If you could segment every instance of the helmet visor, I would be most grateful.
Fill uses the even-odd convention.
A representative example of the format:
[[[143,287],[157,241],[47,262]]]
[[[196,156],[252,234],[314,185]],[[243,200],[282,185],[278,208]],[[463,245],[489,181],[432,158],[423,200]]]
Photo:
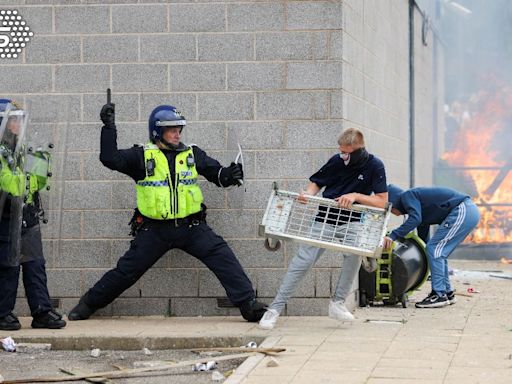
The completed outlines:
[[[17,152],[20,144],[23,140],[27,121],[27,117],[25,111],[21,110],[12,110],[8,108],[6,110],[0,113],[1,122],[0,129],[0,144],[12,151]]]
[[[155,125],[161,127],[181,126],[185,126],[186,124],[186,120],[173,120],[169,121],[156,121]]]

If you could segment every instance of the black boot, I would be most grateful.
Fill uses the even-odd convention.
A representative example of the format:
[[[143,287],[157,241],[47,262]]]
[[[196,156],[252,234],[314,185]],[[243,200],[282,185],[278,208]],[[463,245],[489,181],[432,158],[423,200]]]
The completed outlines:
[[[77,305],[69,312],[68,316],[68,320],[72,321],[79,320],[85,320],[89,318],[95,311],[94,309],[90,307],[81,299]]]
[[[66,326],[66,322],[63,320],[61,315],[53,309],[52,310],[39,314],[33,315],[33,319],[31,324],[32,328],[39,328],[58,329],[62,328]]]
[[[18,330],[22,327],[17,317],[11,312],[5,316],[0,318],[0,330],[4,330],[9,331],[14,330]]]
[[[240,312],[244,319],[250,322],[258,322],[262,317],[266,311],[267,304],[259,302],[255,299],[251,299],[243,303],[239,306]]]

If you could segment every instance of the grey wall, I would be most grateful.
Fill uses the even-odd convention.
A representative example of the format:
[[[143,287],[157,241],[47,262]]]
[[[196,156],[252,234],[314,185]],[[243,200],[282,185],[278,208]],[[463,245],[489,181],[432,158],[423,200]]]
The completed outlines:
[[[406,186],[409,179],[408,0],[294,1],[117,1],[110,5],[93,1],[24,1],[14,2],[35,35],[18,60],[0,60],[0,94],[23,100],[30,109],[33,132],[54,132],[61,145],[56,149],[57,167],[66,184],[58,184],[50,207],[54,218],[45,230],[45,244],[51,296],[61,299],[61,308],[66,312],[91,285],[114,264],[129,246],[128,223],[135,203],[133,183],[126,176],[106,170],[98,160],[100,125],[98,113],[105,100],[105,88],[111,87],[116,105],[120,148],[143,142],[147,139],[146,120],[152,108],[163,103],[175,104],[187,118],[184,141],[195,143],[226,165],[235,157],[237,141],[244,147],[246,183],[244,187],[226,191],[203,182],[210,225],[230,243],[261,296],[270,302],[297,246],[287,244],[276,253],[266,251],[256,231],[275,179],[283,190],[300,191],[309,177],[337,150],[336,137],[347,127],[358,127],[366,134],[368,149],[386,162],[389,180]],[[171,251],[102,314],[142,315],[158,314],[187,315],[237,314],[237,310],[217,308],[216,297],[226,296],[216,278],[195,259],[179,251]],[[323,314],[340,271],[340,258],[328,251],[306,278],[286,310],[288,314]],[[423,184],[429,184],[431,121],[431,47],[417,44],[418,102],[418,155],[417,172]],[[18,313],[28,311],[22,297],[18,302]]]

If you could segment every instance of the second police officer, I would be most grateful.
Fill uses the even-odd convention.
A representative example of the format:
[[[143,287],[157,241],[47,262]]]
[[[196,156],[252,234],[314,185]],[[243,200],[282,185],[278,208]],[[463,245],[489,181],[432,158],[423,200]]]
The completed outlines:
[[[199,174],[220,187],[239,185],[243,177],[242,165],[233,163],[228,167],[222,167],[218,161],[210,157],[197,146],[188,146],[180,141],[182,129],[186,126],[186,119],[171,105],[161,105],[153,110],[149,118],[149,143],[127,149],[118,149],[114,105],[109,101],[103,107],[100,114],[102,122],[100,161],[107,167],[130,176],[136,182],[137,208],[132,227],[135,237],[129,249],[119,260],[116,267],[109,271],[91,288],[85,293],[68,315],[69,320],[83,320],[88,318],[97,310],[109,304],[133,284],[170,249],[177,248],[189,253],[207,266],[218,278],[231,302],[239,308],[244,319],[251,322],[258,322],[265,311],[265,305],[256,300],[253,286],[233,252],[223,238],[217,235],[206,223],[202,192],[198,184]]]
[[[0,99],[0,161],[0,305],[0,330],[14,331],[20,329],[21,325],[17,317],[13,312],[15,306],[20,277],[21,274],[29,308],[33,318],[31,328],[45,328],[56,329],[63,328],[66,324],[61,315],[53,308],[47,285],[46,263],[43,252],[40,224],[40,218],[42,214],[40,191],[46,187],[48,172],[49,153],[37,151],[32,153],[31,162],[27,160],[21,145],[27,114],[17,103],[9,99]],[[46,171],[40,174],[33,173],[31,168],[36,169],[38,164],[42,164]]]

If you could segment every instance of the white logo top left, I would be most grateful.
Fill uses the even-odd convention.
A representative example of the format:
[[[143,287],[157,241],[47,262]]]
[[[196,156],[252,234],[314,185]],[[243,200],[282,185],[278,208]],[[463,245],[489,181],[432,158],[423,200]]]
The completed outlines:
[[[33,33],[30,28],[19,14],[17,10],[0,10],[0,59],[4,59],[17,58],[33,35]]]

